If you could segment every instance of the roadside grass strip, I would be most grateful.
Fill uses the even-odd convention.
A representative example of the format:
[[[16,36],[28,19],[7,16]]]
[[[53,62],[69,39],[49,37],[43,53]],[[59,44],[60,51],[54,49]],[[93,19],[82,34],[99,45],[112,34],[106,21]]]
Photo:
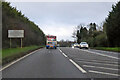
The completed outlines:
[[[0,69],[0,71],[2,71],[7,68],[21,60],[31,55],[41,49],[37,49],[39,50],[36,50],[20,58],[10,63],[4,67]]]
[[[86,51],[86,52],[95,54],[107,57],[115,59],[119,59],[119,58],[112,56],[107,55],[96,52],[94,52],[86,50],[80,50],[82,51]]]
[[[26,55],[35,50],[43,47],[44,46],[29,46],[27,47],[19,48],[21,47],[16,48],[12,48],[4,49],[2,51],[2,65],[4,65],[11,62],[12,61],[13,61],[25,55]]]
[[[120,47],[95,47],[92,49],[102,50],[109,51],[120,52]]]
[[[119,77],[120,75],[116,74],[103,72],[97,71],[89,70],[89,72],[94,73],[106,75],[116,76]]]
[[[20,54],[24,52],[30,51],[31,49],[31,51],[39,48],[43,46],[29,46],[27,47],[19,48],[21,47],[16,48],[12,48],[4,49],[2,51],[2,58],[4,58],[18,54]]]
[[[82,73],[88,73],[76,63],[71,59],[68,60],[73,63],[81,72],[82,70]]]

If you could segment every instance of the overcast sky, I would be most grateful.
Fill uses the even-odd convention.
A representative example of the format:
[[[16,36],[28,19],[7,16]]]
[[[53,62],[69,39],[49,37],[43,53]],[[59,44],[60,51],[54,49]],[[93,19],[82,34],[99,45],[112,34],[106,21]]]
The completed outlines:
[[[40,27],[46,35],[48,34],[52,35],[56,35],[58,40],[64,39],[64,40],[68,39],[69,40],[73,40],[72,35],[74,27],[82,23],[83,24],[87,25],[88,24],[91,22],[94,22],[99,25],[104,21],[107,16],[109,11],[111,11],[112,4],[115,4],[115,2],[50,2],[52,3],[48,2],[45,3],[41,2],[11,2],[11,5],[15,7],[23,13],[23,14]]]

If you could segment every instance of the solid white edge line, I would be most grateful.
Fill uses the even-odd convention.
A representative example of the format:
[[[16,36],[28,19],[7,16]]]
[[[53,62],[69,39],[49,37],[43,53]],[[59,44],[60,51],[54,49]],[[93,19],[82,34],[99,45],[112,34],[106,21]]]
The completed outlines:
[[[85,51],[91,53],[103,56],[115,59],[119,59],[119,58],[112,56],[107,55],[96,52],[94,52],[86,50],[82,50],[80,51]]]
[[[119,70],[117,69],[111,68],[101,67],[88,65],[82,65],[85,67],[97,68],[103,69],[114,70]]]
[[[107,75],[118,76],[120,76],[120,75],[111,73],[101,72],[97,71],[89,70],[89,72],[94,73],[102,74]]]
[[[68,60],[73,63],[81,72],[82,70],[82,73],[88,73],[76,63],[71,59]]]
[[[36,50],[32,52],[31,52],[28,54],[12,62],[1,69],[0,70],[1,71],[2,71],[7,68],[21,60],[27,57],[28,56],[29,56],[34,53],[40,50],[39,48],[38,50]]]

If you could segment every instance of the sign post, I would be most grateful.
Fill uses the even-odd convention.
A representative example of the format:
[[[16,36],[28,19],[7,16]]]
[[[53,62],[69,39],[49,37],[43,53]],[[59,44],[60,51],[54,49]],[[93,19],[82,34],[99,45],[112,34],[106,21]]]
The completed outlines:
[[[21,39],[21,49],[22,47],[22,37]]]
[[[22,45],[22,41],[23,43],[22,38],[24,38],[24,30],[8,30],[8,38],[10,38],[10,49],[12,44],[11,39],[14,38],[20,38],[21,39],[20,43],[21,41],[21,49],[23,44]]]
[[[11,47],[11,37],[10,39],[10,49]]]

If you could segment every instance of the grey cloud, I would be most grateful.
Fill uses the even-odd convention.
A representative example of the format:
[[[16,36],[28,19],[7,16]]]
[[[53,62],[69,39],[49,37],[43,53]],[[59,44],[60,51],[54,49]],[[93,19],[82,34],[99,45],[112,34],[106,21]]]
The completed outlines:
[[[99,24],[106,19],[104,18],[107,17],[109,11],[111,10],[112,4],[114,4],[114,2],[57,2],[59,3],[55,2],[50,2],[52,3],[46,2],[47,3],[39,2],[12,2],[11,6],[16,6],[18,10],[21,10],[24,15],[25,13],[25,17],[26,16],[31,20],[38,24],[42,30],[42,27],[44,27],[44,25],[48,25],[46,26],[49,27],[50,23],[53,22],[57,25],[55,26],[63,24],[67,26],[65,27],[69,27],[66,25],[70,24],[68,25],[76,25],[76,26],[80,24],[81,23],[87,24],[91,22],[95,22]],[[72,35],[67,35],[70,36]]]

